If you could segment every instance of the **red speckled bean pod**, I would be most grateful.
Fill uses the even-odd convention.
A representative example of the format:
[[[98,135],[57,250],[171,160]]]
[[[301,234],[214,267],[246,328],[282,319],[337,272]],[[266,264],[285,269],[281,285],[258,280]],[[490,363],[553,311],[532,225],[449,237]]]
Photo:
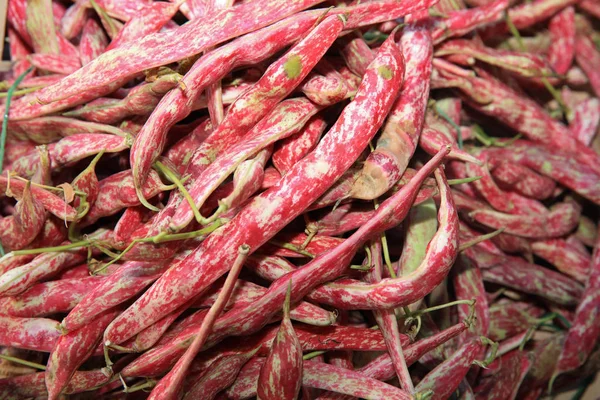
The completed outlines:
[[[116,153],[128,149],[132,138],[116,136],[107,134],[77,134],[62,139],[59,141],[48,146],[51,160],[53,168],[57,169],[103,151],[107,153]],[[32,158],[39,156],[36,154],[29,157],[24,157],[16,161],[7,168],[22,176],[29,177],[36,171],[31,171],[31,166]]]
[[[508,15],[515,27],[519,30],[525,29],[545,20],[551,17],[558,12],[567,7],[576,3],[578,0],[535,0],[529,3],[525,3],[512,7],[508,11]],[[505,21],[498,18],[499,22],[482,31],[482,35],[485,39],[504,34],[509,30]]]
[[[77,1],[68,8],[63,16],[62,15],[60,26],[62,35],[67,39],[71,40],[80,35],[85,25],[88,20],[87,15],[87,7],[84,6],[84,2],[80,1]]]
[[[448,155],[448,158],[455,159],[470,163],[480,163],[477,159],[463,150],[459,148],[454,137],[450,137],[444,134],[442,130],[437,129],[428,123],[422,130],[419,140],[419,146],[429,154],[433,155],[446,145],[450,145],[452,149]]]
[[[126,23],[109,45],[106,50],[107,51],[114,49],[137,40],[143,40],[145,36],[158,32],[175,14],[178,10],[181,1],[175,3],[157,2],[146,3],[141,5],[133,16]]]
[[[459,10],[449,13],[448,17],[443,19],[437,20],[434,28],[432,32],[432,37],[435,45],[450,37],[454,37],[463,36],[478,28],[499,20],[502,16],[503,11],[507,9],[509,5],[509,0],[496,0],[482,6],[470,9]]]
[[[578,64],[587,76],[596,96],[600,96],[600,72],[597,67],[600,63],[600,54],[591,38],[585,35],[578,35],[575,41],[575,58]]]
[[[597,98],[590,98],[583,101],[573,108],[573,118],[570,125],[570,129],[573,136],[582,143],[589,146],[596,134],[600,125],[600,100]]]
[[[593,0],[583,0],[578,3],[578,6],[582,9],[586,11],[591,15],[595,16],[596,18],[600,18],[600,5],[599,5]]]
[[[505,400],[516,400],[519,387],[531,367],[533,363],[533,357],[525,352],[517,350],[505,355],[492,363],[489,367],[492,372],[484,371],[478,385],[474,389],[476,399]]]
[[[259,374],[257,389],[257,399],[271,399],[294,400],[297,398],[302,382],[303,359],[302,348],[291,322],[290,317],[290,301],[291,283],[283,307],[283,318],[276,336]]]
[[[47,318],[23,318],[0,315],[0,345],[44,352],[50,352],[60,335],[58,322]]]
[[[247,158],[278,140],[298,132],[306,123],[309,119],[319,111],[320,107],[316,106],[306,98],[296,98],[283,101],[258,123],[244,136],[244,140],[226,150],[221,152],[218,156],[197,178],[195,183],[189,188],[189,192],[197,207],[201,208],[214,190]],[[194,215],[188,202],[182,202],[174,213],[169,225],[169,229],[176,232],[187,226],[193,220]],[[223,126],[224,122],[217,129]]]
[[[328,17],[283,56],[269,66],[259,81],[237,99],[230,107],[225,118],[205,143],[194,154],[191,161],[193,182],[189,186],[189,192],[199,208],[207,195],[203,190],[209,171],[203,171],[208,163],[213,163],[207,168],[212,171],[217,163],[230,158],[221,156],[215,161],[216,152],[227,147],[243,136],[260,140],[256,133],[270,128],[282,133],[286,133],[287,118],[281,119],[280,112],[288,112],[296,114],[298,118],[298,123],[290,122],[288,134],[296,133],[306,123],[306,119],[318,112],[319,108],[306,100],[305,107],[312,106],[303,112],[301,103],[296,105],[299,109],[294,111],[294,105],[303,99],[291,99],[277,104],[298,86],[322,57],[345,26],[345,18],[336,15]],[[170,224],[170,229],[176,230],[186,225],[185,220],[189,221],[193,218],[190,206],[187,202],[182,202],[176,211]],[[136,150],[135,146],[131,156],[135,179],[143,179],[148,167],[144,154],[140,151],[139,161],[133,158]],[[223,138],[221,143],[215,148],[215,138]],[[283,126],[276,130],[278,124]],[[254,126],[253,130],[247,131]],[[137,173],[140,177],[136,178]]]
[[[576,160],[573,156],[559,148],[537,144],[535,145],[527,141],[518,141],[510,145],[510,150],[495,148],[486,150],[490,158],[489,159],[492,164],[502,161],[510,160],[530,168],[541,174],[549,177],[561,184],[573,190],[584,197],[596,203],[600,203],[600,181],[594,170],[590,167]]]
[[[91,356],[101,339],[102,333],[108,324],[109,324],[121,310],[110,310],[99,316],[93,321],[78,330],[60,336],[53,349],[48,360],[45,376],[46,387],[48,391],[48,399],[53,400],[58,399],[60,395],[64,390],[78,368]]]
[[[74,110],[62,114],[66,116],[87,119],[85,120],[107,124],[115,124],[130,116],[143,115],[149,115],[156,107],[163,95],[178,85],[181,80],[182,76],[176,73],[171,73],[160,76],[151,82],[144,82],[132,89],[124,99],[107,99],[103,98]]]
[[[25,26],[35,53],[59,54],[59,50],[58,37],[56,33],[52,10],[52,0],[42,0],[40,1],[30,1],[26,2],[26,6]]]
[[[383,334],[389,355],[393,362],[393,366],[400,383],[400,387],[407,392],[413,394],[414,392],[414,386],[409,372],[400,338],[400,331],[398,321],[394,309],[381,309],[373,311],[375,319]],[[383,262],[381,241],[378,240],[371,244],[371,253],[372,267],[365,277],[365,282],[377,284],[381,281],[383,274]]]
[[[39,281],[71,266],[78,265],[87,258],[87,249],[82,249],[68,252],[56,253],[56,252],[41,254],[28,263],[10,270],[0,276],[0,295],[4,296],[8,296],[20,294]]]
[[[534,305],[522,302],[504,301],[491,306],[489,311],[490,319],[490,328],[489,332],[491,340],[500,341],[506,339],[525,331],[529,328],[532,321],[544,314],[544,310]]]
[[[532,77],[549,76],[553,74],[553,71],[546,60],[539,55],[505,50],[499,50],[484,46],[478,42],[463,39],[459,39],[446,42],[437,49],[435,55],[438,56],[444,56],[458,54],[470,57],[515,73],[520,76],[528,78]]]
[[[525,198],[516,193],[510,192],[506,192],[496,185],[488,168],[471,163],[466,165],[466,171],[469,177],[480,177],[482,178],[471,183],[479,195],[489,203],[495,209],[513,215],[522,215],[526,216],[532,214],[546,215],[548,211],[544,205],[532,199]],[[485,155],[478,158],[486,160]]]
[[[68,57],[60,55],[48,54],[33,54],[28,57],[31,64],[39,70],[52,73],[67,75],[76,71],[81,65],[79,57]]]
[[[438,213],[439,229],[429,245],[425,258],[419,267],[411,274],[394,279],[385,279],[376,284],[364,284],[359,282],[331,283],[320,287],[311,294],[313,299],[324,304],[334,305],[338,308],[359,308],[364,309],[389,308],[411,304],[422,297],[440,283],[447,274],[456,257],[458,245],[458,217],[445,180],[436,172],[442,200]],[[355,234],[362,233],[363,227]],[[351,239],[347,239],[342,247]]]
[[[42,230],[45,224],[46,218],[46,211],[41,203],[32,196],[29,182],[25,187],[21,197],[17,203],[13,214],[5,217],[0,220],[0,241],[5,249],[16,250],[22,249],[34,241],[34,240]]]
[[[320,3],[314,0],[303,0],[291,6],[288,2],[262,2],[242,4],[225,10],[219,10],[175,29],[148,35],[142,39],[124,44],[120,48],[108,51],[74,74],[65,79],[61,83],[48,88],[38,94],[39,101],[46,103],[63,99],[74,94],[103,86],[113,80],[129,77],[149,68],[157,67],[195,55],[214,45],[278,21],[301,10]],[[185,43],[185,46],[173,46],[172,43]],[[126,64],[118,61],[127,60]],[[80,79],[85,76],[85,80]]]
[[[470,85],[467,92],[463,86],[458,88],[464,92],[469,104],[477,110],[485,114],[496,118],[530,139],[538,142],[547,144],[567,152],[574,153],[578,161],[587,164],[597,172],[600,171],[600,163],[595,153],[572,137],[566,126],[551,118],[535,101],[516,92],[496,79],[489,77],[485,79],[474,77],[459,77]],[[491,101],[487,104],[479,104],[470,98],[474,93],[480,96],[489,97]]]
[[[255,354],[256,350],[252,350],[238,354],[226,355],[211,364],[209,370],[204,373],[192,386],[185,394],[183,400],[192,400],[200,398],[205,399],[212,399],[222,390],[230,386],[234,381],[240,370],[247,361]],[[282,369],[280,372],[285,373],[289,372]],[[277,398],[285,399],[285,397],[273,397]]]
[[[540,239],[561,237],[569,233],[577,227],[581,210],[579,206],[571,202],[555,204],[548,213],[540,215],[511,215],[491,210],[477,210],[469,213],[470,218],[482,224],[495,229],[505,228],[505,232],[511,234],[523,237]]]
[[[303,158],[307,154],[315,148],[323,133],[327,125],[322,115],[316,115],[311,118],[300,131],[282,140],[275,145],[275,149],[272,156],[272,162],[276,169],[283,175],[292,168],[294,164]]]
[[[517,257],[507,257],[506,260],[497,265],[482,270],[483,277],[484,281],[496,283],[545,298],[557,303],[567,305],[577,304],[583,292],[582,286],[577,282],[559,273],[537,265],[528,263]]]
[[[475,320],[472,328],[467,335],[468,338],[474,334],[478,336],[488,336],[490,321],[489,308],[481,272],[477,266],[470,262],[468,258],[463,255],[459,255],[456,263],[452,270],[452,280],[455,293],[457,300],[475,300],[474,310]],[[458,315],[461,320],[465,320],[469,317],[470,313],[469,305],[461,303],[458,307]]]
[[[381,125],[399,88],[400,78],[397,74],[400,54],[394,43],[388,40],[382,46],[377,57],[371,65],[354,100],[344,110],[336,123],[313,152],[295,165],[275,186],[255,197],[227,224],[215,232],[181,263],[175,264],[133,305],[109,327],[105,335],[105,340],[114,343],[121,343],[160,318],[158,310],[164,313],[176,308],[200,292],[226,272],[234,254],[226,249],[236,249],[245,242],[253,250],[261,246],[303,211],[343,174],[358,157]],[[338,158],[339,151],[344,151],[346,156],[342,159]]]
[[[45,383],[45,372],[31,374],[8,378],[0,379],[0,398],[4,400],[19,400],[25,398],[46,398],[48,394]],[[63,391],[66,395],[88,391],[108,383],[111,378],[109,371],[102,369],[96,369],[88,371],[76,371]]]
[[[429,92],[429,77],[431,73],[432,51],[432,43],[429,31],[421,27],[409,26],[403,32],[399,45],[402,49],[406,68],[404,75],[405,81],[399,96],[392,108],[378,140],[376,149],[370,154],[364,164],[362,171],[353,184],[351,196],[360,199],[373,199],[379,197],[394,185],[403,174],[417,146],[423,125]],[[351,43],[355,43],[359,39],[355,39]]]
[[[63,137],[85,133],[109,133],[120,136],[126,136],[126,132],[118,128],[108,125],[78,120],[73,118],[67,118],[59,116],[53,116],[51,117],[42,117],[21,121],[10,121],[8,125],[8,133],[22,140],[28,139],[40,144],[51,143],[57,141]]]
[[[600,335],[600,327],[596,321],[600,312],[600,242],[597,242],[594,251],[585,290],[577,307],[574,321],[568,332],[556,367],[553,373],[553,379],[560,374],[573,370],[584,364],[588,356],[592,351]]]
[[[417,269],[426,256],[426,250],[429,243],[436,233],[438,225],[437,220],[437,209],[433,200],[429,200],[420,205],[412,207],[405,223],[405,233],[401,256],[395,267],[397,275],[407,275]]]
[[[549,262],[557,268],[561,272],[572,277],[580,282],[585,283],[589,274],[590,268],[590,257],[587,253],[579,251],[579,249],[571,245],[567,241],[560,239],[549,239],[551,240],[538,241],[531,243],[531,249],[535,255]]]
[[[570,6],[557,14],[550,20],[549,29],[551,40],[551,44],[548,53],[548,61],[556,73],[562,75],[566,73],[570,67],[573,61],[575,50],[575,12],[574,7]]]
[[[80,328],[92,321],[99,314],[135,296],[159,277],[166,268],[168,268],[168,263],[141,262],[137,261],[128,261],[112,274],[93,290],[89,292],[63,320],[61,324],[68,331],[72,331]]]
[[[416,388],[417,391],[433,390],[433,394],[432,399],[446,399],[457,389],[460,383],[470,369],[472,364],[485,347],[485,345],[480,338],[475,338],[464,345],[449,358],[426,375],[419,383]]]
[[[124,208],[135,206],[140,204],[133,185],[133,178],[131,174],[131,170],[125,170],[109,176],[99,182],[99,191],[97,199],[81,222],[81,226],[87,226],[92,224],[101,218],[115,214]],[[153,170],[149,175],[143,189],[145,197],[149,199],[162,192],[172,188],[162,183],[158,174]]]
[[[542,200],[546,199],[552,195],[556,188],[556,182],[549,178],[541,175],[524,166],[507,161],[496,164],[491,172],[491,174],[498,183],[507,187],[522,195],[535,199]]]
[[[85,65],[100,56],[105,50],[108,44],[108,40],[102,28],[94,18],[88,18],[84,26],[79,45],[80,56],[82,65]]]
[[[30,189],[34,199],[42,204],[46,210],[63,220],[72,221],[76,218],[77,212],[73,207],[67,204],[64,200],[53,193],[34,185],[31,185]],[[5,193],[9,187],[15,197],[21,198],[23,195],[28,182],[18,179],[7,179],[5,175],[0,175],[0,190]]]
[[[341,245],[315,259],[309,263],[277,280],[270,287],[268,292],[258,301],[247,307],[233,309],[218,321],[215,328],[215,341],[226,335],[238,335],[264,325],[276,310],[272,307],[283,298],[284,291],[283,286],[292,278],[295,283],[293,297],[295,301],[309,292],[312,288],[337,276],[345,270],[355,252],[370,237],[390,226],[397,225],[406,214],[420,184],[430,171],[435,168],[444,156],[442,151],[422,169],[409,184],[402,189],[392,198],[383,203],[374,217]],[[395,307],[395,303],[388,302],[384,307],[389,308]],[[389,280],[385,280],[381,283],[367,286],[379,287]],[[327,303],[327,299],[319,299],[319,301]],[[368,308],[372,305],[364,307],[361,303],[360,307]],[[260,313],[252,312],[260,309]]]
[[[64,313],[69,311],[86,296],[85,295],[95,288],[103,281],[104,277],[88,277],[81,279],[63,279],[55,281],[44,282],[33,286],[24,292],[16,296],[0,298],[0,307],[3,313],[9,315],[17,317],[29,318],[34,317],[41,317],[58,313]],[[88,266],[84,266],[86,270]]]
[[[332,391],[366,399],[376,400],[379,399],[395,399],[399,400],[412,399],[413,396],[402,390],[374,379],[366,377],[360,373],[320,362],[314,362],[308,361],[304,366],[302,381],[303,386]]]

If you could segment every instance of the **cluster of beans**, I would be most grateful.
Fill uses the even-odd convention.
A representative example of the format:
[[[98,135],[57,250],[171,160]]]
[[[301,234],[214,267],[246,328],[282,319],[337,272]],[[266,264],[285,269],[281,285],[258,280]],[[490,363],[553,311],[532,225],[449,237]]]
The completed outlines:
[[[0,102],[3,118],[0,146],[0,399],[354,399],[537,399],[549,393],[586,387],[600,369],[600,211],[600,3],[596,0],[170,0],[9,0],[6,28],[12,68],[0,78]]]

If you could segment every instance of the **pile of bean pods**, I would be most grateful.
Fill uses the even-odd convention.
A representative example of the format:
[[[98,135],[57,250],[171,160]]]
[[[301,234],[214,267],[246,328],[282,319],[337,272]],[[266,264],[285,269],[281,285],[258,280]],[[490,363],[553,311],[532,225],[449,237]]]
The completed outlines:
[[[576,389],[582,394],[600,368],[600,235],[600,3],[596,0],[171,0],[8,0],[7,35],[12,69],[0,76],[0,106],[4,117],[0,139],[0,399],[421,399],[538,399],[546,394]]]

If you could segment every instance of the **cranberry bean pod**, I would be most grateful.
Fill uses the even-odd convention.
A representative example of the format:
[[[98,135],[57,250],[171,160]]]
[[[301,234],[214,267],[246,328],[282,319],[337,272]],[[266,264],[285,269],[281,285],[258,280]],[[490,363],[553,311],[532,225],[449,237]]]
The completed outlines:
[[[34,199],[42,204],[46,210],[62,220],[73,221],[76,217],[77,211],[57,195],[35,185],[31,185],[30,189]],[[22,197],[28,184],[27,182],[22,180],[13,178],[9,179],[4,175],[0,175],[0,190],[6,192],[9,188],[13,195],[18,198]]]
[[[538,241],[531,243],[531,249],[535,255],[544,259],[554,265],[558,270],[580,282],[585,283],[589,274],[590,268],[590,259],[589,255],[580,251],[575,247],[571,245],[566,241],[561,239],[549,239],[551,240]]]
[[[174,309],[203,290],[226,271],[233,255],[224,249],[236,249],[245,242],[254,250],[262,245],[305,209],[348,169],[372,138],[383,121],[399,88],[400,78],[397,74],[400,54],[394,43],[389,41],[383,45],[365,77],[355,98],[344,110],[336,123],[314,151],[298,163],[275,186],[255,197],[227,224],[214,233],[195,251],[182,262],[174,265],[133,305],[109,327],[105,335],[105,340],[115,343],[121,343],[158,319],[155,310],[163,313]],[[342,159],[336,156],[342,149],[347,156]],[[218,252],[219,256],[211,257],[210,252]],[[172,291],[177,286],[177,293]]]
[[[315,148],[323,133],[327,125],[322,115],[316,115],[311,118],[300,131],[282,140],[276,144],[272,157],[273,166],[283,175],[291,169],[294,164],[300,160]]]
[[[146,36],[157,32],[174,16],[178,9],[181,2],[172,3],[158,2],[160,3],[153,2],[145,4],[128,20],[124,26],[114,38],[106,49],[108,51],[119,47],[127,43],[133,42],[137,40],[142,40]]]
[[[77,251],[57,253],[53,252],[39,255],[30,262],[24,265],[15,268],[7,272],[0,276],[0,295],[5,296],[17,295],[23,292],[32,286],[40,280],[47,278],[71,266],[77,265],[86,259],[87,251],[85,248]]]
[[[104,313],[89,324],[76,331],[65,334],[60,337],[53,348],[48,361],[45,376],[46,387],[48,391],[48,396],[49,400],[58,399],[79,367],[91,356],[101,339],[103,331],[108,324],[121,311],[117,310],[111,310]]]
[[[81,66],[79,57],[68,57],[59,55],[47,54],[33,54],[28,57],[31,64],[39,70],[52,73],[67,75],[74,72]]]
[[[108,40],[103,30],[96,20],[92,18],[88,18],[85,23],[79,45],[80,56],[82,65],[85,65],[100,56],[105,50],[108,44]],[[74,6],[77,6],[77,2]]]
[[[400,331],[396,314],[394,309],[381,309],[379,310],[374,310],[375,319],[383,334],[388,351],[393,362],[393,366],[400,383],[400,387],[408,393],[414,393],[414,386],[409,372],[400,338]],[[383,262],[381,242],[378,240],[371,245],[371,259],[373,264],[372,268],[365,277],[365,281],[369,283],[377,283],[381,281],[383,274]]]
[[[401,400],[414,398],[413,396],[395,387],[365,376],[356,372],[324,363],[316,362],[306,362],[304,366],[302,381],[303,386],[323,389],[358,397],[366,399],[396,399]]]
[[[213,363],[208,371],[201,376],[185,394],[183,400],[191,400],[199,398],[212,399],[222,390],[230,386],[234,381],[240,370],[243,366],[254,354],[256,350],[232,355],[225,355]],[[284,397],[275,397],[280,398],[284,399]]]
[[[4,400],[18,399],[36,397],[46,397],[48,394],[45,383],[45,372],[40,372],[31,374],[8,378],[0,379],[0,398]],[[65,394],[73,394],[88,391],[108,383],[111,378],[107,375],[108,371],[101,369],[86,371],[76,371],[64,391]]]
[[[288,53],[269,68],[258,83],[242,95],[230,108],[225,118],[209,138],[196,151],[191,161],[192,165],[199,164],[197,169],[213,161],[210,157],[233,143],[270,111],[275,105],[299,84],[321,57],[342,28],[344,23],[334,16],[329,18],[329,22],[320,28],[318,27]],[[155,160],[162,151],[166,140],[164,133],[178,119],[189,113],[189,108],[183,107],[174,109],[172,105],[174,100],[185,101],[190,106],[195,94],[199,93],[204,83],[209,84],[207,77],[219,72],[218,79],[228,72],[227,63],[221,64],[227,69],[222,72],[213,66],[210,74],[202,76],[204,81],[197,82],[199,78],[198,73],[204,70],[202,60],[186,76],[182,81],[185,86],[193,79],[195,90],[186,94],[187,98],[174,94],[165,97],[137,137],[130,156],[136,187],[140,187]],[[228,51],[216,50],[208,54],[207,67],[215,61],[221,61],[225,57],[233,57]],[[322,30],[327,34],[327,41],[313,49],[315,39]],[[242,37],[233,43],[248,46],[254,43]],[[232,59],[233,67],[239,62],[243,63],[245,56]],[[286,69],[296,66],[293,76],[288,76]],[[270,50],[269,46],[264,46],[265,41],[260,41],[261,51]],[[249,105],[253,105],[253,113],[249,114]],[[275,83],[281,89],[272,91]],[[272,29],[265,29],[267,37]],[[193,179],[199,178],[191,170]],[[161,107],[163,105],[170,108],[164,111]],[[238,46],[232,46],[232,50]],[[273,78],[274,83],[270,83]]]
[[[25,26],[29,35],[35,53],[59,54],[59,50],[58,37],[56,33],[52,10],[52,4],[51,0],[38,0],[36,1],[30,1],[26,2],[26,11]]]
[[[583,35],[578,35],[575,41],[575,58],[578,64],[587,76],[596,96],[600,96],[600,71],[598,71],[597,66],[600,62],[600,51],[598,51],[591,38]]]
[[[158,263],[148,262],[128,261],[122,265],[99,285],[87,294],[63,320],[61,324],[65,330],[70,331],[79,329],[94,320],[96,316],[105,311],[132,298],[158,278],[164,270],[168,268],[168,263]]]
[[[556,182],[533,171],[529,168],[524,166],[507,161],[496,164],[491,172],[492,177],[500,184],[524,196],[539,200],[543,200],[548,198],[552,195],[556,188]]]
[[[24,292],[16,296],[0,298],[0,306],[4,314],[22,318],[41,317],[58,313],[64,313],[70,311],[89,292],[98,286],[105,277],[87,277],[82,279],[63,279],[55,281],[44,282],[33,286]]]
[[[295,290],[292,294],[294,300],[298,299],[309,292],[312,288],[337,276],[344,271],[354,254],[366,240],[388,227],[396,225],[404,218],[408,211],[408,207],[416,195],[416,190],[427,174],[439,164],[445,153],[441,152],[422,169],[409,184],[381,205],[373,218],[341,245],[324,254],[302,267],[288,274],[274,282],[265,296],[250,306],[243,308],[235,308],[229,312],[217,322],[215,330],[215,341],[226,335],[238,335],[245,331],[254,330],[266,323],[268,318],[276,311],[272,305],[282,298],[283,286],[292,278],[295,283]],[[390,308],[395,307],[395,303],[388,303],[382,307]],[[388,280],[384,280],[379,284],[367,286],[377,287]],[[327,303],[327,300],[319,299],[320,302]],[[261,309],[260,313],[252,312]]]
[[[516,350],[503,356],[490,365],[490,369],[496,368],[495,374],[489,373],[480,379],[480,382],[474,389],[476,399],[482,399],[501,400],[499,399],[513,400],[516,398],[519,387],[529,370],[533,362],[533,358],[525,352]]]
[[[404,239],[401,256],[396,265],[396,273],[399,275],[407,275],[417,269],[425,257],[428,244],[436,233],[437,229],[437,213],[436,206],[433,200],[428,200],[422,204],[412,207],[407,220]]]
[[[114,153],[129,149],[131,138],[104,134],[77,134],[62,139],[55,143],[49,144],[49,152],[53,168],[59,168],[103,151],[107,153]],[[30,177],[33,173],[30,167],[32,157],[37,157],[37,154],[30,157],[24,157],[16,161],[11,165],[8,168],[25,177]]]
[[[320,108],[316,106],[307,99],[303,98],[297,98],[283,101],[269,114],[258,123],[244,136],[244,140],[222,152],[218,156],[197,178],[195,183],[189,188],[189,192],[197,207],[201,208],[210,195],[234,170],[245,159],[278,140],[298,132],[312,116],[316,114]],[[176,232],[183,228],[192,221],[194,215],[188,202],[182,202],[175,212],[169,224],[169,229]],[[231,109],[226,116],[231,115]],[[224,121],[217,130],[226,122]]]
[[[581,285],[577,282],[561,274],[543,267],[534,264],[530,264],[517,257],[511,257],[503,263],[487,269],[483,269],[482,273],[484,281],[495,283],[509,287],[528,293],[540,296],[559,304],[570,305],[577,304],[583,292]]]
[[[473,58],[518,74],[520,76],[528,78],[534,77],[549,76],[553,74],[552,70],[545,59],[538,55],[504,50],[498,50],[484,46],[472,40],[459,39],[446,42],[437,49],[435,55],[438,56],[444,56],[457,54],[466,55]]]
[[[502,149],[485,150],[489,155],[491,163],[495,164],[501,160],[503,161],[510,160],[530,168],[541,174],[551,178],[555,180],[559,183],[573,190],[584,197],[596,203],[600,203],[600,182],[594,170],[590,167],[578,161],[562,149],[548,146],[538,145],[534,145],[527,141],[517,141],[511,145],[510,151]]]
[[[479,7],[455,11],[449,13],[448,17],[437,21],[432,32],[432,36],[434,44],[438,44],[449,37],[456,37],[463,36],[476,29],[499,20],[502,16],[502,12],[508,8],[509,4],[509,0],[496,0]]]
[[[60,335],[58,322],[47,318],[22,318],[3,315],[0,315],[0,345],[44,352],[50,352]]]
[[[600,100],[597,98],[590,98],[578,104],[573,110],[574,117],[571,122],[570,129],[573,136],[581,142],[589,146],[596,135],[598,128],[600,125]]]
[[[490,317],[490,329],[489,333],[492,340],[499,341],[506,339],[525,331],[530,327],[533,321],[544,313],[544,310],[536,306],[521,302],[509,302],[505,301],[491,306],[489,311]]]
[[[302,348],[291,322],[290,317],[290,293],[292,288],[292,284],[290,284],[283,308],[283,318],[276,336],[265,361],[261,369],[258,380],[257,393],[258,399],[272,399],[276,398],[284,400],[293,400],[297,398],[302,382],[302,371],[303,367]]]
[[[423,125],[429,92],[429,77],[431,73],[432,51],[432,45],[430,33],[427,29],[411,25],[404,30],[399,43],[402,49],[406,68],[404,75],[405,81],[399,96],[392,108],[378,140],[376,149],[368,157],[359,176],[353,185],[351,196],[360,199],[373,199],[383,194],[402,176],[416,148]]]
[[[67,39],[71,40],[80,35],[85,25],[88,20],[87,15],[87,8],[80,0],[69,7],[61,18],[60,29],[63,36]]]
[[[470,368],[472,363],[485,347],[480,338],[475,338],[465,344],[448,359],[426,375],[424,379],[420,381],[416,388],[419,391],[432,390],[433,394],[432,399],[445,399],[455,391],[462,380],[466,375]]]
[[[219,10],[175,29],[148,35],[142,39],[124,44],[118,48],[106,52],[58,84],[47,88],[37,95],[39,100],[44,103],[60,100],[77,93],[100,87],[114,80],[130,77],[146,69],[161,66],[200,53],[207,48],[278,21],[301,10],[320,3],[314,0],[305,0],[291,6],[283,2],[263,2],[243,4],[224,10]],[[173,46],[172,43],[185,43],[185,46]],[[127,60],[126,64],[119,61]],[[86,76],[85,80],[80,78]]]
[[[135,206],[140,204],[133,185],[133,178],[130,170],[125,170],[112,175],[104,179],[99,182],[99,191],[97,199],[81,222],[81,226],[87,226],[92,224],[101,218],[115,214],[124,208]],[[149,174],[148,179],[144,185],[144,196],[149,199],[162,192],[172,188],[162,183],[158,174],[154,171]]]
[[[551,37],[551,43],[548,54],[548,60],[556,73],[562,75],[566,73],[570,67],[574,58],[575,48],[575,9],[571,6],[566,8],[557,14],[550,20],[549,29]]]
[[[149,35],[141,40],[127,44],[118,49],[107,52],[74,74],[57,84],[47,88],[37,95],[42,103],[60,100],[77,93],[100,87],[107,84],[111,81],[134,75],[143,70],[167,64],[199,53],[212,46],[278,21],[301,10],[319,3],[319,0],[304,0],[291,6],[286,2],[268,2],[244,3],[228,9],[220,10],[186,24],[176,29]],[[396,18],[411,12],[429,7],[431,2],[420,3],[392,4]],[[128,61],[125,68],[122,62],[111,63],[115,59]],[[173,47],[171,43],[185,43],[185,46]],[[388,20],[391,16],[388,11],[384,20]],[[342,13],[348,10],[342,7]],[[320,9],[317,16],[323,14]]]
[[[539,215],[512,215],[490,210],[477,210],[470,213],[469,216],[479,223],[495,229],[505,228],[505,232],[511,234],[523,237],[543,239],[546,238],[554,238],[566,235],[577,227],[581,210],[577,205],[566,202],[553,206],[547,214]]]
[[[600,164],[596,156],[591,154],[590,149],[572,137],[565,126],[559,122],[554,120],[536,103],[531,99],[519,94],[504,84],[492,78],[485,79],[472,77],[464,77],[463,79],[470,84],[472,89],[470,93],[465,92],[466,97],[474,93],[490,97],[492,101],[488,104],[480,104],[467,98],[468,103],[477,110],[485,114],[496,118],[532,140],[550,145],[571,153],[575,153],[577,160],[590,166],[597,173],[600,169]],[[460,88],[463,92],[465,88]]]
[[[118,128],[109,125],[85,121],[81,121],[76,119],[57,116],[51,117],[41,117],[23,121],[10,121],[8,125],[8,133],[23,140],[29,139],[41,144],[54,142],[63,137],[85,133],[109,133],[120,136],[126,136],[126,132]]]
[[[85,106],[62,114],[66,116],[82,118],[90,121],[107,124],[114,124],[128,117],[138,115],[149,115],[156,107],[163,95],[178,85],[181,81],[182,76],[176,73],[170,73],[165,75],[159,76],[155,81],[142,83],[131,90],[124,99],[100,99]]]
[[[330,283],[319,288],[312,293],[312,299],[324,304],[330,304],[343,309],[355,307],[363,309],[374,309],[384,307],[388,308],[407,305],[421,298],[421,293],[428,293],[441,282],[448,272],[456,257],[458,246],[458,217],[452,199],[449,195],[449,189],[444,179],[436,172],[442,200],[438,213],[439,226],[438,231],[430,243],[424,260],[416,270],[408,275],[393,279],[385,279],[377,284],[365,284],[353,281],[342,283]],[[357,233],[362,233],[362,227]]]
[[[452,277],[456,298],[458,300],[475,300],[474,310],[475,320],[473,328],[468,331],[467,338],[473,334],[479,336],[488,336],[490,321],[489,308],[481,272],[477,266],[470,262],[468,258],[460,254],[452,271]],[[458,315],[461,320],[465,320],[469,317],[470,313],[469,305],[461,303],[458,307]]]
[[[595,321],[600,311],[599,289],[600,283],[600,243],[597,241],[590,266],[589,276],[585,286],[585,290],[577,307],[574,321],[568,332],[556,367],[553,373],[553,379],[558,375],[572,370],[582,365],[592,351],[600,335],[600,329]]]
[[[580,8],[586,11],[591,15],[593,15],[597,17],[595,18],[600,18],[600,6],[592,0],[582,0],[578,5]]]
[[[30,244],[36,238],[43,228],[46,220],[46,212],[43,205],[31,195],[30,184],[26,184],[21,197],[15,207],[14,214],[0,219],[0,241],[5,249],[18,250],[23,248]]]

